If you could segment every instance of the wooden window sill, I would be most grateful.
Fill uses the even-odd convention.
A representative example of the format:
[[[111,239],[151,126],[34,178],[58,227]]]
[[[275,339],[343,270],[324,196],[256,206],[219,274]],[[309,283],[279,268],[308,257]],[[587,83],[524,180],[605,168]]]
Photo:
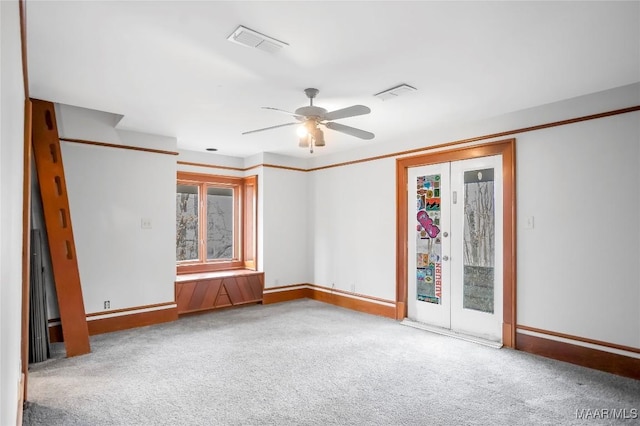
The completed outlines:
[[[247,269],[235,269],[233,270],[218,271],[206,272],[190,273],[178,274],[175,281],[177,283],[209,279],[218,278],[233,277],[249,275],[256,275],[264,273],[260,271],[251,270]]]

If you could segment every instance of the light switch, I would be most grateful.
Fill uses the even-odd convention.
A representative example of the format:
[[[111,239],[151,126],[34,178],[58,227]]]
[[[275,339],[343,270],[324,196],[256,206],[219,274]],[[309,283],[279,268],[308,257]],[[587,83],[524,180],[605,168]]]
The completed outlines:
[[[534,227],[534,218],[533,216],[529,216],[525,218],[525,229],[533,229]]]
[[[144,229],[151,229],[152,227],[152,223],[151,218],[142,218],[141,221],[141,228]]]

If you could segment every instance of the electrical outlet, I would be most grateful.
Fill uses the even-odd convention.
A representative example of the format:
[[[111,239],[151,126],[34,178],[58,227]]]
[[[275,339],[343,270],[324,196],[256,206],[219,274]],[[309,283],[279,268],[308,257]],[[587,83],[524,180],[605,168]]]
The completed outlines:
[[[104,309],[110,309],[110,301],[108,300],[106,301],[104,301]]]
[[[144,229],[151,229],[152,227],[152,223],[151,218],[142,218],[141,221],[141,228]]]

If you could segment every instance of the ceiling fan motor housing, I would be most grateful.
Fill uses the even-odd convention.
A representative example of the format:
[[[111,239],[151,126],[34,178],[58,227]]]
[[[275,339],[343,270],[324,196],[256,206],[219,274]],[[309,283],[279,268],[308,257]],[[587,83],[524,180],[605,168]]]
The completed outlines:
[[[307,118],[317,118],[320,122],[324,116],[327,112],[327,110],[323,108],[315,106],[304,106],[295,110],[295,114],[298,115],[303,116]]]

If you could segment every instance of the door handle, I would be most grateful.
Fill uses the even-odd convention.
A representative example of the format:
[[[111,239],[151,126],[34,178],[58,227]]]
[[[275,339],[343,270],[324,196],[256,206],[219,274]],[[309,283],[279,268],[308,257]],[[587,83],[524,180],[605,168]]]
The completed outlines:
[[[450,258],[446,255],[442,257],[443,261],[448,261],[449,259]]]
[[[446,232],[443,232],[443,237],[446,237],[444,238],[448,237],[449,233],[448,235],[448,232],[444,231]]]

